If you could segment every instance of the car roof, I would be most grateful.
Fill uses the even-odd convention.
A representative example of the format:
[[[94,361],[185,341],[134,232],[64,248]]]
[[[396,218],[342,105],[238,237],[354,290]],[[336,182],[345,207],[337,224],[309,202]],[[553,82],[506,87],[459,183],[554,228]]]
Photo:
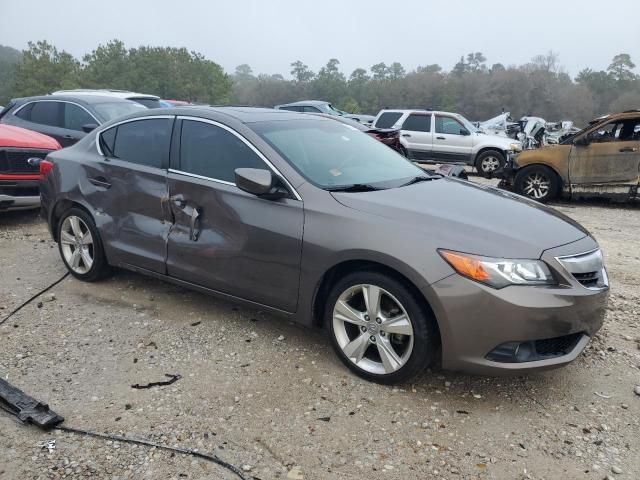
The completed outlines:
[[[17,98],[12,101],[22,104],[27,102],[39,100],[60,101],[69,101],[84,105],[98,104],[112,102],[129,102],[131,101],[123,98],[113,97],[105,95],[66,95],[59,94],[61,95],[47,95],[28,97]]]
[[[231,118],[242,123],[253,123],[271,121],[302,120],[313,121],[330,121],[330,120],[299,112],[295,112],[270,108],[237,106],[211,106],[191,105],[189,106],[177,106],[164,113],[164,115],[181,116],[190,116],[214,120],[221,114]],[[150,109],[144,111],[138,112],[119,118],[118,122],[135,118],[141,118],[147,116],[158,116],[157,110]]]
[[[142,99],[151,99],[158,100],[161,98],[154,95],[137,93],[129,91],[110,89],[73,89],[71,90],[61,90],[53,92],[52,95],[79,95],[83,96],[88,95],[103,95],[116,98],[129,99],[133,98]]]
[[[301,101],[296,102],[277,105],[277,107],[290,106],[313,106],[330,104],[330,102],[318,100],[305,100]]]
[[[384,109],[379,112],[378,115],[388,112],[395,113],[426,113],[433,114],[452,115],[461,116],[461,114],[454,112],[441,111],[437,110],[425,109],[415,108],[417,109]]]

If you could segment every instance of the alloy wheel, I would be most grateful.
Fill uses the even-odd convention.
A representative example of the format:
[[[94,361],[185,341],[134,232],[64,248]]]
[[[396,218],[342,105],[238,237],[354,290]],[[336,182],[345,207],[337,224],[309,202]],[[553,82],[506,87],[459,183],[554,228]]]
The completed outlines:
[[[78,274],[85,274],[90,271],[94,261],[94,247],[92,234],[87,225],[80,217],[70,215],[64,219],[61,227],[60,234],[61,251],[67,264],[72,271]]]
[[[395,372],[404,366],[410,357],[413,349],[414,339],[412,323],[404,307],[391,293],[375,285],[361,284],[350,287],[341,294],[336,302],[333,312],[333,329],[337,342],[345,356],[358,367],[367,372],[381,375]]]
[[[483,173],[490,173],[496,171],[500,166],[500,161],[497,157],[493,156],[488,156],[481,160],[481,169]]]
[[[528,196],[537,200],[544,198],[548,195],[551,187],[551,180],[545,175],[537,172],[529,175],[524,179],[523,186],[523,192]]]

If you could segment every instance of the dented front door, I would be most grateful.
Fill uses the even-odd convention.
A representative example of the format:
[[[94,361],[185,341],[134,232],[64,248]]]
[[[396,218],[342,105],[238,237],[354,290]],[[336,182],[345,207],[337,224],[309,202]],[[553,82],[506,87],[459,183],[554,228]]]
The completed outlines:
[[[612,137],[596,139],[587,145],[575,145],[571,148],[569,174],[572,193],[592,193],[628,195],[636,190],[639,184],[640,166],[640,139],[636,135],[620,138],[620,127],[612,132]]]

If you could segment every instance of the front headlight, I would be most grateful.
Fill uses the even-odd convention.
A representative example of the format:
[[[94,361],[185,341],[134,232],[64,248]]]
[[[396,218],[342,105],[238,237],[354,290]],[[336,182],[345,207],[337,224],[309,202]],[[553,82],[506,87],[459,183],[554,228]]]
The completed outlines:
[[[509,146],[511,151],[517,152],[522,150],[522,145],[519,143],[511,143]]]
[[[497,289],[512,285],[552,285],[556,283],[546,263],[540,260],[518,259],[498,259],[445,250],[439,250],[440,255],[447,261],[456,272],[465,277],[485,284]]]

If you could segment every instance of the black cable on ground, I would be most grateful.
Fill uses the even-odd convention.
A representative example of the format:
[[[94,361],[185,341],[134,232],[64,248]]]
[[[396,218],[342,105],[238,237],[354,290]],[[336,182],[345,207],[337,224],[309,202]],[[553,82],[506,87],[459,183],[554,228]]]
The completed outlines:
[[[38,292],[17,307],[1,320],[0,321],[0,326],[4,323],[16,313],[38,297],[46,292],[61,282],[70,274],[67,271],[63,276],[48,286]]]
[[[232,472],[242,480],[250,480],[240,469],[233,465],[228,463],[214,455],[210,455],[198,452],[194,450],[166,446],[154,443],[149,441],[108,434],[104,434],[61,425],[54,427],[54,429],[70,433],[80,434],[102,439],[129,443],[151,447],[166,451],[194,456],[214,463]]]

